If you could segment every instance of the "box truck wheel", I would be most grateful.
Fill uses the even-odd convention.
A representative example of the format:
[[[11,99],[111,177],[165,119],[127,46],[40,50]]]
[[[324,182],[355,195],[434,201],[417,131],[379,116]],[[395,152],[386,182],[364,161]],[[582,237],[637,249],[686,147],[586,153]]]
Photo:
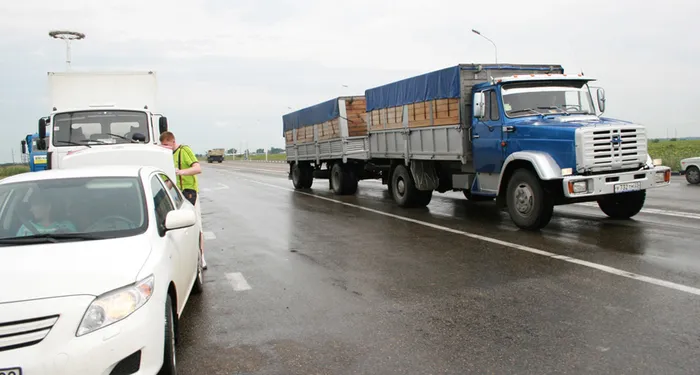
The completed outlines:
[[[506,200],[509,214],[512,220],[519,228],[527,230],[535,230],[540,229],[546,226],[552,218],[553,210],[553,202],[550,196],[544,189],[539,179],[534,172],[528,169],[517,169],[508,181],[506,196]]]
[[[335,163],[331,169],[330,182],[333,190],[336,195],[351,195],[356,193],[358,186],[358,179],[353,169],[350,165],[339,163]]]
[[[425,206],[429,204],[432,198],[432,190],[428,191],[421,191],[416,188],[414,180],[406,166],[402,165],[398,165],[391,174],[391,186],[390,191],[394,199],[399,206],[404,207]]]
[[[628,219],[634,216],[640,212],[645,202],[646,190],[605,196],[598,200],[598,204],[601,210],[608,216],[615,219]]]

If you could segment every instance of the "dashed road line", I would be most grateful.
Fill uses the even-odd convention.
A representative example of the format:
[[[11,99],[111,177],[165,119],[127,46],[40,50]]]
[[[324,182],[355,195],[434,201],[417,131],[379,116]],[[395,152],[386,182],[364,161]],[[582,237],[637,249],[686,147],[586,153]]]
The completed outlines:
[[[226,277],[229,281],[234,291],[244,291],[252,289],[252,288],[248,283],[244,277],[241,272],[234,272],[232,273],[226,273]]]

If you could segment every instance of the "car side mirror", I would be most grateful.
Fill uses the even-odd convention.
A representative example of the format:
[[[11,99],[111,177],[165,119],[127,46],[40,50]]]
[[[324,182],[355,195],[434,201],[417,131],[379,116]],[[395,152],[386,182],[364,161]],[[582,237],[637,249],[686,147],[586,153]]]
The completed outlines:
[[[474,95],[473,112],[473,116],[476,118],[483,118],[485,115],[485,95],[483,92],[479,92]]]
[[[159,120],[159,134],[161,134],[167,131],[168,131],[168,125],[167,118],[165,117],[160,117]]]
[[[168,213],[166,217],[165,223],[165,227],[166,231],[181,229],[193,226],[196,222],[196,215],[194,211],[186,210],[173,210]]]
[[[605,110],[605,104],[606,100],[605,95],[605,90],[602,88],[598,88],[597,93],[597,98],[599,110],[600,110],[602,114]]]
[[[46,136],[46,127],[47,123],[45,119],[43,118],[42,117],[39,121],[38,130],[38,134],[40,139],[44,139]]]

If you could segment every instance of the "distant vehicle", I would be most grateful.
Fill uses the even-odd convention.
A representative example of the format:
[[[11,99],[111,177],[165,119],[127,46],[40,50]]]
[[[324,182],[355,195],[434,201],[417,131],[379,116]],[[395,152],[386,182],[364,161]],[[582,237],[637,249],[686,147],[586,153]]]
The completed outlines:
[[[681,167],[680,172],[685,176],[688,183],[693,184],[700,184],[700,157],[694,157],[690,158],[682,159],[680,163]]]
[[[208,164],[217,161],[215,162],[222,163],[224,160],[225,150],[222,148],[218,148],[216,149],[208,150],[206,155]]]
[[[26,155],[31,172],[41,171],[47,169],[47,158],[46,143],[50,141],[49,135],[47,133],[45,140],[40,140],[37,132],[33,134],[28,134],[21,142],[21,146],[22,154]]]
[[[102,147],[117,144],[131,143],[142,144],[159,144],[159,135],[168,129],[167,118],[156,112],[157,82],[156,75],[153,71],[99,72],[89,72],[69,71],[69,72],[48,72],[51,107],[50,116],[39,120],[38,135],[41,140],[47,139],[47,128],[50,128],[51,138],[47,145],[47,169],[60,169],[63,159],[70,153],[89,147]]]
[[[0,374],[176,374],[175,348],[179,322],[191,294],[202,292],[202,268],[199,253],[199,231],[194,208],[161,169],[129,165],[55,170],[19,175],[0,180],[0,264],[13,265],[4,269],[3,278],[13,286],[0,288]]]
[[[647,189],[669,186],[671,171],[658,160],[652,160],[647,152],[647,134],[644,125],[598,116],[589,85],[594,79],[578,74],[565,74],[562,66],[554,64],[461,64],[366,90],[364,96],[340,97],[284,115],[283,124],[290,178],[297,189],[310,188],[315,177],[328,179],[335,194],[354,194],[361,179],[381,179],[398,205],[402,207],[427,206],[434,192],[462,191],[467,199],[477,201],[496,201],[497,206],[506,206],[514,225],[527,230],[537,230],[546,226],[552,218],[554,206],[590,201],[597,202],[602,211],[611,218],[626,219],[638,214],[644,205]],[[604,89],[597,89],[598,108],[604,113],[606,101]]]

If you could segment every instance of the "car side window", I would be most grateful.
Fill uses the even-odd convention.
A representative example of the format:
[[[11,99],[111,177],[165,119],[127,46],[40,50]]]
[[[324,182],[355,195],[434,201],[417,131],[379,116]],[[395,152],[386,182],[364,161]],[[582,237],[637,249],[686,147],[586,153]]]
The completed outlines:
[[[178,210],[182,206],[184,199],[180,191],[177,187],[167,175],[160,173],[159,176],[163,182],[163,183],[167,188],[171,198],[175,202],[175,206]]]
[[[168,213],[175,209],[169,197],[158,176],[154,175],[151,180],[151,189],[155,210],[155,214],[158,227],[162,230],[165,226],[165,220]]]

